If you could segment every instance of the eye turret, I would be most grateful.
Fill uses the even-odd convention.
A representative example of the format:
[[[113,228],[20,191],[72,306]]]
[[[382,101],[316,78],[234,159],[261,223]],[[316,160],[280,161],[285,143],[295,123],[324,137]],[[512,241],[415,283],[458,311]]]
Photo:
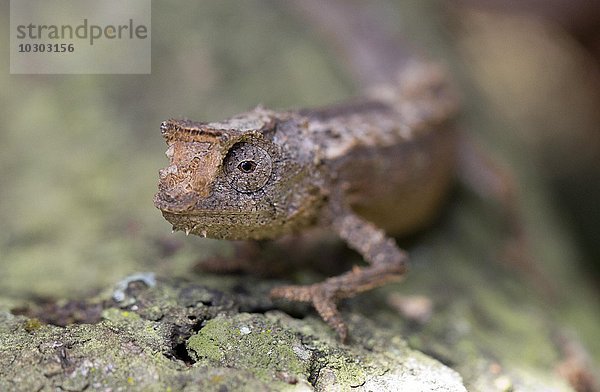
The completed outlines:
[[[272,160],[267,151],[260,147],[247,142],[242,142],[234,145],[229,151],[224,161],[224,166],[225,172],[231,186],[239,192],[244,193],[251,193],[261,189],[268,181],[272,172]]]

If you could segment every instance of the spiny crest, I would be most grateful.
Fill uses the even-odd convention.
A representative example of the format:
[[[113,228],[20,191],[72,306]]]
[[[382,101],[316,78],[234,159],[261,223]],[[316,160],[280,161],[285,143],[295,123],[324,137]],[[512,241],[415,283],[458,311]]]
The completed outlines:
[[[212,142],[217,141],[224,144],[230,138],[230,134],[237,131],[233,129],[228,130],[212,128],[208,126],[208,123],[196,122],[185,119],[170,119],[161,123],[161,133],[165,139],[169,144],[175,141],[190,142]]]
[[[215,142],[223,146],[228,146],[238,141],[247,137],[259,137],[267,131],[274,129],[276,122],[275,113],[260,106],[248,112],[221,122],[214,122],[210,123],[202,122],[197,122],[185,119],[170,119],[161,123],[161,133],[169,145],[174,141],[191,142]]]

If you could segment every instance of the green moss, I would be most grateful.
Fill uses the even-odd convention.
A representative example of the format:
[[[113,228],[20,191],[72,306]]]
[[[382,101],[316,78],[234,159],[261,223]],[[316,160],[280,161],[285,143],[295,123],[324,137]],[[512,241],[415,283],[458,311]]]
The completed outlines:
[[[190,355],[202,363],[208,362],[214,365],[225,366],[250,370],[260,379],[273,379],[279,372],[304,378],[309,366],[310,354],[302,345],[296,336],[290,332],[258,315],[240,314],[230,318],[219,316],[210,320],[206,324],[200,331],[189,339],[187,345]],[[303,353],[307,355],[299,354],[293,350]]]
[[[26,331],[30,333],[34,332],[42,327],[43,324],[41,323],[39,319],[35,318],[30,318],[32,319],[28,319],[25,321],[23,326]]]
[[[130,321],[139,320],[140,318],[138,314],[134,312],[124,311],[117,308],[107,308],[102,313],[102,317],[107,320],[114,322]]]
[[[338,354],[327,357],[327,368],[332,370],[338,384],[352,387],[356,387],[363,384],[368,374],[364,364],[348,356]]]
[[[188,340],[187,345],[191,357],[200,361],[204,359],[210,362],[216,363],[220,363],[224,360],[226,347],[221,347],[220,342],[227,341],[228,337],[227,331],[231,328],[231,324],[225,320],[218,320],[214,319],[207,322],[207,323],[200,332],[194,335]]]

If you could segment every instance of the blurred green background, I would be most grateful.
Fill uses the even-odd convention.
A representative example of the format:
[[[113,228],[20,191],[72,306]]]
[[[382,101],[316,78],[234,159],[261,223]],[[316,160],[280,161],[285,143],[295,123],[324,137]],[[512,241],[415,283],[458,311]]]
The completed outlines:
[[[187,117],[200,120],[219,119],[248,109],[260,103],[277,108],[312,105],[334,101],[349,94],[351,84],[342,77],[326,46],[322,45],[298,22],[287,16],[285,10],[260,1],[154,2],[152,12],[152,75],[8,75],[8,57],[3,58],[0,82],[0,222],[0,295],[77,296],[116,281],[126,274],[139,269],[182,274],[196,259],[189,254],[209,254],[218,244],[196,238],[179,242],[181,233],[172,236],[170,226],[153,206],[152,197],[156,190],[157,172],[167,161],[164,155],[165,145],[159,130],[160,122],[171,117]],[[8,53],[8,2],[2,2],[1,20],[3,25],[2,52]],[[190,247],[189,251],[165,263],[165,246]]]
[[[219,242],[171,234],[169,225],[152,205],[159,170],[166,162],[159,124],[169,117],[186,117],[198,120],[217,120],[261,104],[277,109],[320,105],[335,102],[358,92],[344,63],[328,41],[283,2],[251,0],[152,2],[152,75],[8,75],[8,57],[3,57],[0,76],[0,297],[74,297],[96,291],[134,271],[149,270],[164,274],[184,275],[197,259],[228,250]],[[560,229],[566,238],[576,240],[583,260],[590,260],[583,268],[594,271],[599,246],[593,242],[597,213],[586,213],[586,206],[597,206],[598,186],[590,185],[599,173],[592,169],[599,159],[597,120],[596,65],[594,57],[568,29],[556,21],[467,5],[457,7],[437,0],[391,3],[391,16],[421,52],[448,63],[461,83],[465,99],[464,127],[497,149],[496,155],[521,156],[516,161],[532,166],[525,171],[548,185],[550,198],[564,224]],[[8,1],[0,4],[3,37],[0,50],[8,54]]]

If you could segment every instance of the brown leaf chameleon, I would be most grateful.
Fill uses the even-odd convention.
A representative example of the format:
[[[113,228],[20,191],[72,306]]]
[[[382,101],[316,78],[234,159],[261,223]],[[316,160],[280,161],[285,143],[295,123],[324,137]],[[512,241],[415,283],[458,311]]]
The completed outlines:
[[[506,261],[529,276],[538,288],[551,295],[551,289],[541,270],[530,256],[511,176],[460,132],[455,124],[460,102],[443,67],[417,59],[412,47],[400,37],[389,34],[393,26],[386,25],[387,8],[361,2],[298,0],[285,3],[331,38],[366,91],[362,99],[318,109],[275,111],[260,107],[221,122],[207,123],[173,119],[163,122],[161,129],[168,146],[169,166],[160,171],[159,191],[153,202],[175,229],[211,238],[238,240],[272,239],[316,227],[324,227],[334,232],[365,259],[368,265],[308,286],[285,286],[272,289],[271,297],[312,303],[322,318],[336,330],[343,341],[347,336],[347,329],[336,307],[336,302],[402,277],[407,271],[407,254],[397,246],[393,236],[402,236],[426,227],[436,217],[456,177],[479,195],[500,203],[508,224]]]
[[[297,301],[311,302],[323,319],[335,329],[343,340],[347,335],[347,329],[336,307],[336,301],[376,287],[401,277],[407,271],[407,255],[389,235],[402,235],[423,227],[435,216],[454,178],[457,159],[457,135],[453,122],[458,107],[456,98],[441,68],[430,64],[415,62],[404,67],[395,85],[374,90],[362,100],[322,109],[277,112],[261,107],[221,122],[207,123],[173,119],[163,122],[160,129],[168,145],[169,166],[160,171],[159,191],[153,201],[176,230],[217,239],[242,240],[272,239],[316,226],[327,227],[363,256],[369,265],[309,286],[286,286],[273,289],[271,296]]]

